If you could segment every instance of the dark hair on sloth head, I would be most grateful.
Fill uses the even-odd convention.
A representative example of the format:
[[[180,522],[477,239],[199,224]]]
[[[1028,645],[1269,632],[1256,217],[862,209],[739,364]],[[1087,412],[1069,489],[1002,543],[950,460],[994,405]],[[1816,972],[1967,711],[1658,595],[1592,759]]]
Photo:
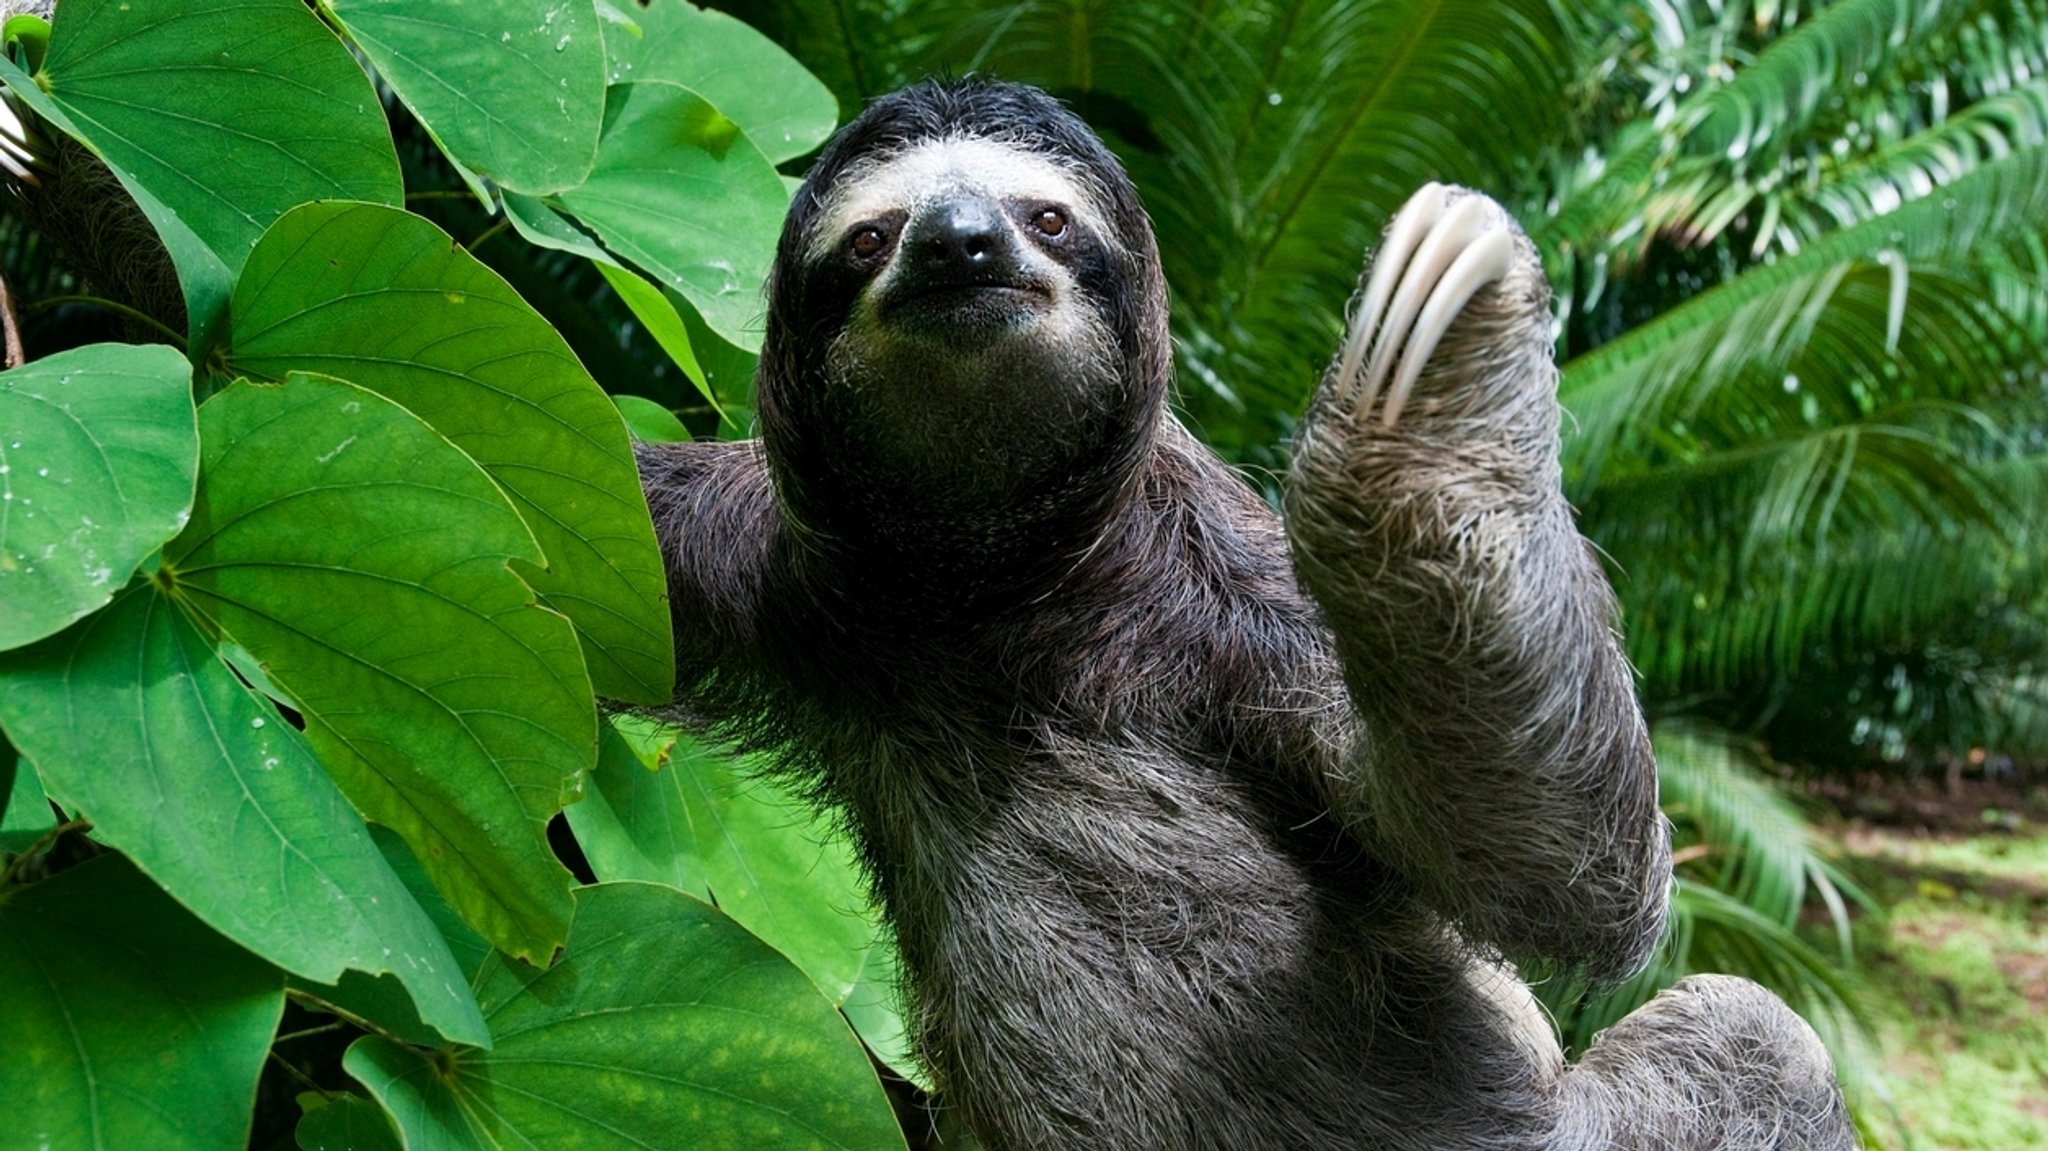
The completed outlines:
[[[1011,551],[1063,551],[1076,541],[1048,537],[1061,529],[1098,528],[1139,468],[1162,412],[1172,365],[1164,283],[1149,220],[1123,167],[1084,122],[1052,98],[1034,88],[972,77],[927,81],[879,98],[829,143],[811,168],[788,213],[768,287],[769,309],[758,383],[760,430],[784,509],[808,541],[821,546],[875,544],[892,560],[956,538],[969,504],[980,499],[979,556],[995,562]],[[1105,393],[1091,393],[1089,418],[1014,436],[1017,479],[1013,488],[987,467],[967,483],[901,475],[900,465],[878,466],[853,427],[887,418],[873,410],[883,402],[857,388],[829,388],[826,359],[834,338],[847,328],[865,282],[832,260],[818,260],[813,237],[842,182],[863,180],[891,159],[930,141],[987,140],[1047,159],[1083,187],[1104,216],[1107,232],[1088,258],[1069,267],[1078,295],[1112,336],[1115,379]],[[983,441],[999,436],[1000,412],[991,410]],[[915,500],[891,485],[917,486]],[[986,442],[976,445],[984,460],[992,452]],[[1032,507],[1016,506],[1027,489]]]

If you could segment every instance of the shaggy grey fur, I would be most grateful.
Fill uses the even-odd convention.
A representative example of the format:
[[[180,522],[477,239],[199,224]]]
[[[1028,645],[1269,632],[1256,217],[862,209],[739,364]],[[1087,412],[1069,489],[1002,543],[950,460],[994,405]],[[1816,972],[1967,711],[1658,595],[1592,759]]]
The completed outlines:
[[[1560,495],[1544,283],[1527,245],[1508,280],[1480,292],[1448,331],[1397,428],[1358,419],[1334,380],[1304,422],[1283,521],[1167,413],[1165,298],[1149,226],[1119,166],[1079,122],[1034,90],[974,81],[922,85],[877,102],[826,149],[793,206],[774,273],[760,382],[761,442],[646,447],[641,468],[670,571],[680,675],[675,718],[759,750],[847,818],[903,950],[918,1053],[991,1151],[1087,1149],[1838,1149],[1854,1145],[1825,1054],[1808,1028],[1765,991],[1736,979],[1691,979],[1628,1018],[1568,1070],[1545,1018],[1503,957],[1557,959],[1614,979],[1639,967],[1660,933],[1671,866],[1648,743],[1614,634],[1611,596]],[[868,291],[878,266],[813,233],[845,188],[921,142],[981,137],[1054,162],[1080,188],[1071,231],[1019,254],[1052,286],[1034,300],[1086,354],[1006,349],[1007,334],[931,343],[953,318],[900,320]],[[920,217],[909,210],[878,221],[915,239]],[[932,349],[928,373],[902,364],[919,338]]]

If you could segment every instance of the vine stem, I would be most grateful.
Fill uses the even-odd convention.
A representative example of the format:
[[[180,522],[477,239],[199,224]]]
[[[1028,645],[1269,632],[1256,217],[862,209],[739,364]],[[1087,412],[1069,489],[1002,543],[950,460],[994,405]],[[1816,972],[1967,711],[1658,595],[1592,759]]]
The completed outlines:
[[[0,889],[4,889],[15,881],[30,861],[53,845],[58,838],[71,831],[90,829],[92,825],[89,820],[75,819],[62,822],[39,837],[11,860],[4,871],[0,871]]]
[[[324,998],[298,988],[288,986],[285,991],[287,997],[304,1007],[334,1015],[343,1021],[401,1046],[414,1047],[418,1045],[359,1015]],[[281,1042],[285,1037],[279,1037],[275,1042]],[[291,1038],[303,1033],[294,1033]]]
[[[465,250],[473,253],[486,242],[505,230],[509,225],[509,219],[500,219],[489,227],[466,245]]]
[[[290,1076],[303,1086],[317,1092],[325,1099],[331,1100],[336,1098],[336,1093],[321,1085],[296,1066],[287,1061],[273,1049],[267,1052],[268,1058],[284,1069]]]
[[[27,310],[32,313],[37,313],[68,303],[78,303],[96,306],[112,311],[150,326],[182,349],[186,348],[186,341],[184,337],[157,319],[139,310],[113,300],[85,294],[72,294],[48,297],[29,306]]]
[[[340,1030],[349,1025],[346,1021],[338,1021],[332,1023],[303,1029],[279,1035],[273,1039],[273,1046],[286,1042],[321,1034],[330,1033]]]
[[[4,325],[5,366],[9,369],[20,366],[26,362],[17,320],[14,296],[4,279],[0,277],[0,325]]]

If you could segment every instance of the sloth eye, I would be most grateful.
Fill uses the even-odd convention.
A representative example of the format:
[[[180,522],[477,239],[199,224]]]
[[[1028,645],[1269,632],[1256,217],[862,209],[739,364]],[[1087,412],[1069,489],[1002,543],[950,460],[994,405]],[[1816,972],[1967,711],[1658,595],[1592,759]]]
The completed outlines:
[[[1068,220],[1064,213],[1055,208],[1045,207],[1034,213],[1030,220],[1031,225],[1039,232],[1048,237],[1058,237],[1064,233],[1068,225]]]
[[[863,258],[873,257],[886,246],[886,237],[880,229],[872,227],[865,227],[854,233],[849,243],[850,250],[856,257]]]

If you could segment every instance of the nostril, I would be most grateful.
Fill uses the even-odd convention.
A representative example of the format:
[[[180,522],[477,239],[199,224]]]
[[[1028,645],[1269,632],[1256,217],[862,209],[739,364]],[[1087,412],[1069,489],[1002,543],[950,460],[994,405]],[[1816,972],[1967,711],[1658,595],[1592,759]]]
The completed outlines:
[[[969,259],[978,261],[986,258],[993,248],[993,238],[986,234],[967,235],[962,244],[962,251]]]

